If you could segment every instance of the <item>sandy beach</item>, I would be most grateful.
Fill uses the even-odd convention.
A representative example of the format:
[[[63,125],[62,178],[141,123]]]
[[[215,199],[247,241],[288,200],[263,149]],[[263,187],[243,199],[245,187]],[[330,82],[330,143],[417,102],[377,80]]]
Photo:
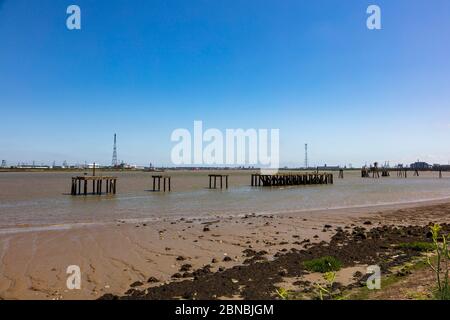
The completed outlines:
[[[264,259],[272,260],[281,253],[296,249],[301,250],[315,243],[328,242],[336,232],[336,228],[354,228],[360,226],[380,226],[395,225],[402,226],[411,225],[424,226],[431,222],[446,223],[450,221],[450,201],[438,201],[414,203],[392,206],[315,211],[273,215],[249,213],[237,216],[221,216],[205,218],[177,218],[134,222],[118,220],[112,223],[71,225],[63,228],[14,230],[0,234],[0,298],[5,299],[96,299],[106,294],[122,296],[131,289],[141,287],[150,288],[184,280],[182,271],[199,270],[207,266],[210,272],[222,271],[247,263],[248,255],[244,250],[249,249],[255,252],[264,252]],[[69,265],[77,265],[81,268],[82,282],[80,290],[68,290],[66,286],[66,270]],[[236,296],[224,298],[242,298]]]

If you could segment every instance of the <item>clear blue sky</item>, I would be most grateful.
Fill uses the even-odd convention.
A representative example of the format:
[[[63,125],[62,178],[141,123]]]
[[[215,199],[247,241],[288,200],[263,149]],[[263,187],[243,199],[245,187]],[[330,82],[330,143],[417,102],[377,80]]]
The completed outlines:
[[[129,163],[170,165],[171,133],[175,128],[192,128],[194,120],[203,120],[206,128],[279,128],[281,139],[281,165],[304,165],[303,143],[309,142],[311,164],[361,164],[374,161],[409,162],[417,160],[447,163],[450,159],[450,0],[340,0],[320,1],[206,0],[200,1],[178,0],[103,1],[73,0],[0,0],[0,158],[12,164],[22,161],[82,163],[86,162],[111,163],[113,134],[117,131],[119,159]],[[66,7],[71,4],[80,5],[82,12],[82,31],[69,31],[66,27]],[[371,31],[366,28],[366,9],[369,4],[378,4],[382,10],[382,31]]]

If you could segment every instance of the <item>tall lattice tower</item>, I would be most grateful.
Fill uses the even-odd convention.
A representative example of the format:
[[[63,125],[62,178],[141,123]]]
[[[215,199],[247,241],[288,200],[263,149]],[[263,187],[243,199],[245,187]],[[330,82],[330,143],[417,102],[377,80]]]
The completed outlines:
[[[117,154],[116,136],[116,134],[114,134],[114,135],[114,142],[113,151],[112,162],[112,166],[115,167],[118,165]]]
[[[305,169],[309,168],[308,167],[308,145],[306,142],[305,147]]]

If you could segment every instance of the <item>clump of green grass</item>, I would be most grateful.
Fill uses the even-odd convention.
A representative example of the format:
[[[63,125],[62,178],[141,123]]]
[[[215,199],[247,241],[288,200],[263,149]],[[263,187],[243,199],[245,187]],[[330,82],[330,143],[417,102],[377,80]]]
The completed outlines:
[[[399,248],[415,250],[414,251],[426,252],[433,251],[435,248],[434,244],[429,242],[413,242],[409,243],[402,243],[398,245]]]
[[[323,273],[335,271],[339,271],[340,270],[342,266],[342,262],[336,258],[331,256],[325,256],[320,258],[309,260],[304,262],[304,265],[305,269],[311,272],[318,272]]]

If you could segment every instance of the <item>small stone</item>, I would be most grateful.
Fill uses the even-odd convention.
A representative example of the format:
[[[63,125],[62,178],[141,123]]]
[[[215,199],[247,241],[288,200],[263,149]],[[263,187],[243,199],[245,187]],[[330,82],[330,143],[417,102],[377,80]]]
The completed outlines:
[[[183,272],[188,271],[192,268],[192,265],[188,264],[183,264],[185,265],[182,265],[179,271]]]
[[[129,286],[133,288],[136,287],[142,286],[144,284],[140,281],[137,281],[133,283]]]
[[[149,277],[147,281],[149,283],[156,283],[160,281],[156,278],[154,277]]]

